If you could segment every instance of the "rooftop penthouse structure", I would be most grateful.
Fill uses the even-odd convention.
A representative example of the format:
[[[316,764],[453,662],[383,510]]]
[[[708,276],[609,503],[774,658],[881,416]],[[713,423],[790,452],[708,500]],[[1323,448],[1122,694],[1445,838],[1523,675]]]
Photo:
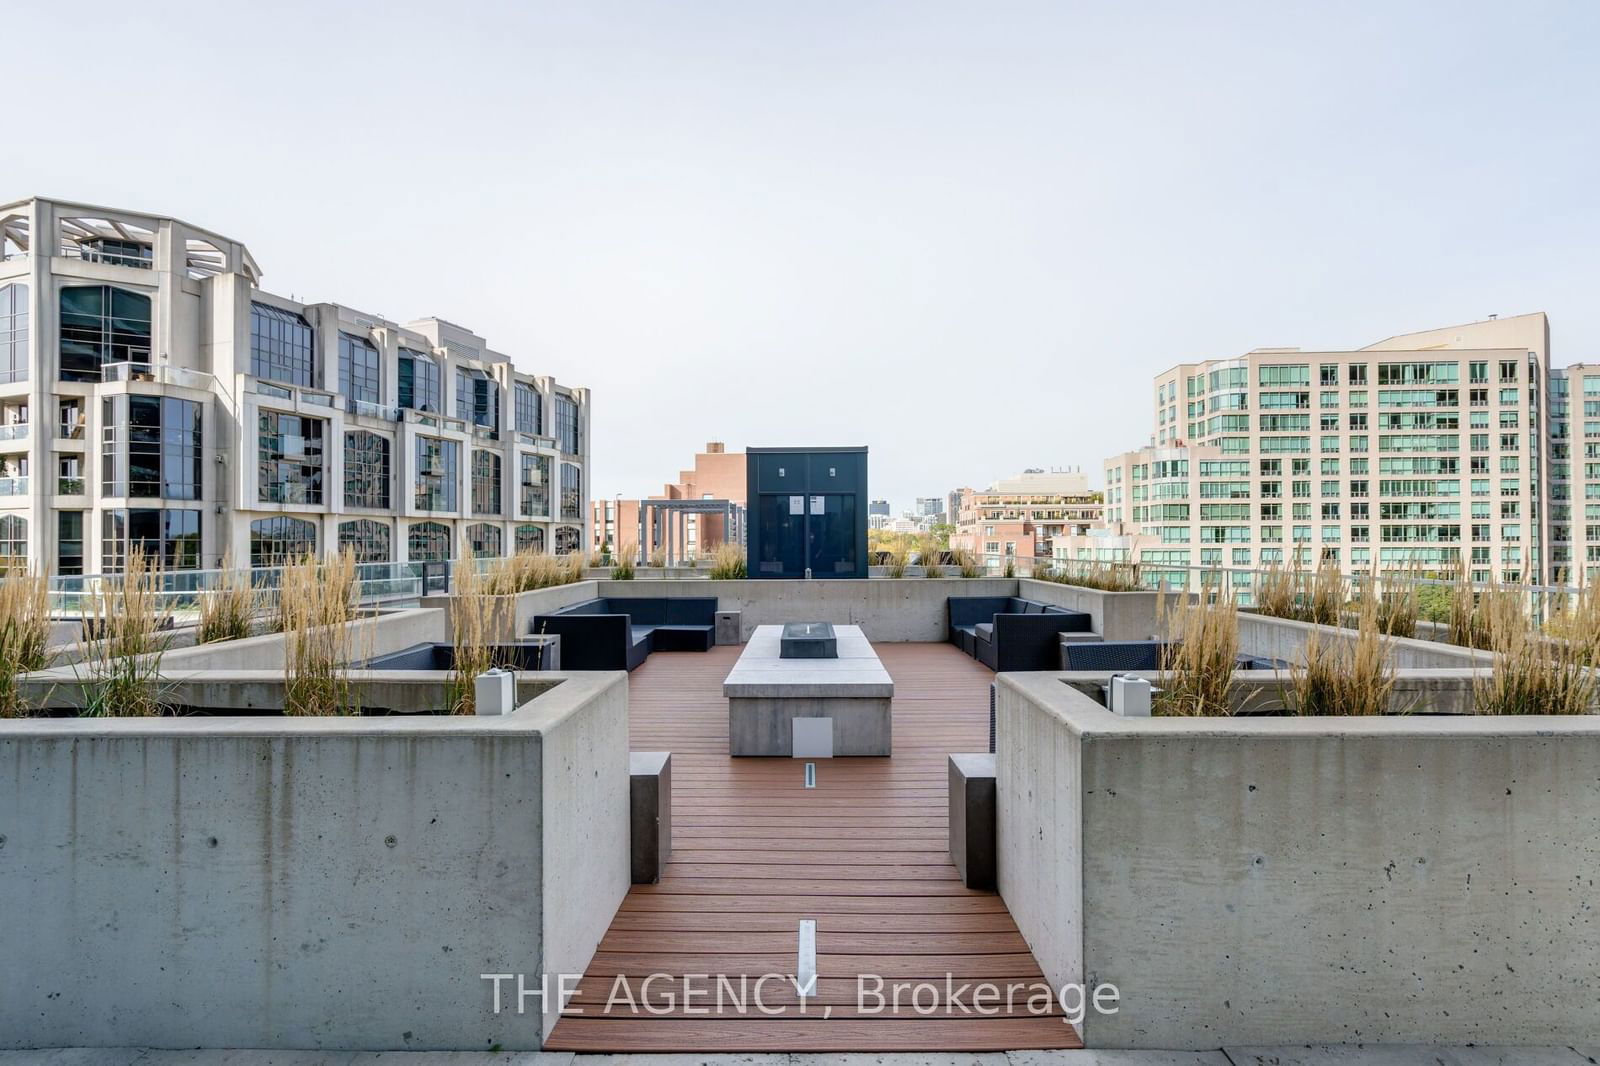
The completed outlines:
[[[216,568],[226,557],[260,568],[309,553],[328,558],[350,548],[361,563],[439,562],[525,550],[575,552],[588,545],[590,392],[523,370],[469,329],[435,317],[403,323],[334,303],[299,302],[263,289],[261,269],[243,243],[172,217],[37,198],[0,205],[0,558],[61,575],[117,572],[135,545],[173,571]]]
[[[1148,583],[1200,569],[1257,569],[1296,562],[1311,568],[1328,559],[1347,573],[1415,568],[1451,575],[1464,564],[1472,581],[1578,584],[1600,572],[1600,533],[1586,502],[1600,497],[1600,367],[1552,368],[1547,316],[1530,314],[1393,337],[1356,351],[1253,350],[1242,357],[1179,365],[1155,377],[1151,444],[1105,461],[1105,529],[1057,544],[1056,559],[1138,563]]]

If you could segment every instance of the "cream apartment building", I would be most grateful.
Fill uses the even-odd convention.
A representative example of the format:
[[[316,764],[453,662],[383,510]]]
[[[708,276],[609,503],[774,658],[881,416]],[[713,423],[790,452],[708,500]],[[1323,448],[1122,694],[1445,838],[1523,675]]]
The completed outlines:
[[[328,557],[349,547],[361,562],[430,562],[531,550],[576,551],[587,545],[590,393],[525,371],[468,329],[433,317],[403,324],[334,303],[300,303],[261,289],[261,270],[243,243],[175,218],[43,199],[0,205],[0,556],[59,574],[115,572],[137,544],[172,569],[212,569],[228,558],[266,567],[309,552]]]
[[[1600,423],[1600,367],[1551,371],[1548,321],[1541,313],[1396,336],[1356,351],[1254,350],[1238,358],[1181,364],[1154,378],[1152,444],[1106,461],[1106,529],[1060,543],[1058,557],[1139,560],[1148,578],[1213,567],[1258,568],[1299,558],[1307,565],[1331,558],[1348,572],[1408,567],[1451,573],[1464,558],[1474,580],[1572,581],[1583,575],[1574,562],[1600,562],[1575,535],[1593,532],[1572,518],[1572,505],[1592,491],[1583,479],[1600,471],[1574,453],[1593,454],[1578,432]],[[1583,389],[1596,389],[1594,409],[1580,406]],[[1580,413],[1595,410],[1588,427]]]

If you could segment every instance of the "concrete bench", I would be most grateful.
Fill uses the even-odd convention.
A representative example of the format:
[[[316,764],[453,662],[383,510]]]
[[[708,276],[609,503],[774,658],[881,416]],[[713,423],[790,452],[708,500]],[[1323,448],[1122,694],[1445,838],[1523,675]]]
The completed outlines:
[[[651,884],[659,881],[671,851],[671,781],[670,752],[630,752],[630,858],[632,883]]]
[[[967,888],[994,891],[997,887],[996,860],[996,764],[994,755],[987,753],[957,753],[948,756],[949,836],[949,852],[962,882]]]

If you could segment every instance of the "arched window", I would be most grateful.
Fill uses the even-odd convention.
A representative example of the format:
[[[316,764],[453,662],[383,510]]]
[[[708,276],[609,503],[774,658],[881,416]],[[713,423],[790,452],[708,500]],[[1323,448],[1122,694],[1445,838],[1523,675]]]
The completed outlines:
[[[363,430],[346,433],[344,458],[345,502],[347,506],[389,509],[391,494],[390,441],[384,436]]]
[[[151,302],[148,296],[109,286],[71,286],[60,289],[59,309],[60,313],[60,376],[63,381],[101,381],[103,364],[123,362],[149,364],[151,345]]]
[[[408,560],[414,562],[442,562],[452,559],[452,540],[450,528],[442,523],[434,522],[413,523],[408,530]]]
[[[581,543],[581,532],[578,528],[566,526],[556,527],[554,535],[554,552],[558,555],[563,555],[578,551]]]
[[[27,569],[28,542],[27,519],[14,515],[0,516],[0,573],[13,569]]]
[[[17,283],[0,287],[0,383],[28,381],[29,367],[29,302],[27,285]]]
[[[514,533],[515,539],[515,551],[519,553],[527,552],[542,553],[546,550],[546,539],[544,529],[538,525],[528,524],[522,524],[515,527]]]
[[[498,526],[488,523],[476,523],[467,527],[466,534],[471,555],[476,558],[487,557],[499,557],[503,555],[503,532]]]
[[[389,523],[368,519],[359,519],[342,522],[338,528],[338,543],[341,554],[347,550],[352,552],[357,563],[384,563],[392,561],[392,531]]]
[[[283,516],[254,520],[250,527],[251,562],[253,567],[278,567],[294,562],[316,552],[316,525],[310,521]]]

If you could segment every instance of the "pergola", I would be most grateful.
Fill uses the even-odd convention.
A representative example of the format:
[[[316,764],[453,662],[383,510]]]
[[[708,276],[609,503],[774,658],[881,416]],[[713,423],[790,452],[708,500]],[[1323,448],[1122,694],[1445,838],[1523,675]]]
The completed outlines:
[[[675,553],[676,535],[688,515],[710,514],[723,516],[727,542],[742,544],[745,539],[745,506],[726,499],[641,499],[639,503],[639,550],[641,563],[648,561],[650,545],[656,542],[656,533],[667,554],[667,566],[676,563]]]

